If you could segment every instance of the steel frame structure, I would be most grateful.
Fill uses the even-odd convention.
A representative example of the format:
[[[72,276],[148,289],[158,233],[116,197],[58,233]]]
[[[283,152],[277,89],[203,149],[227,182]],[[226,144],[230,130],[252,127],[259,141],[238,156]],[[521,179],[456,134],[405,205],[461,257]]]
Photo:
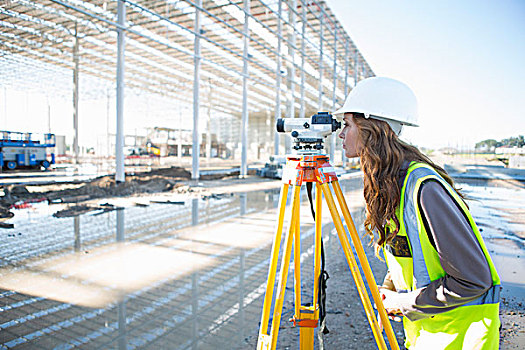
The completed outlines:
[[[372,70],[331,9],[321,0],[91,0],[0,0],[0,85],[16,80],[34,84],[34,78],[26,79],[7,69],[18,62],[35,66],[35,75],[42,73],[41,65],[73,72],[75,79],[75,103],[78,103],[78,75],[93,77],[117,87],[136,89],[193,107],[195,141],[199,139],[198,120],[199,110],[212,102],[204,99],[199,89],[206,80],[213,91],[213,111],[237,116],[241,123],[242,162],[241,175],[246,175],[250,120],[254,118],[266,118],[267,112],[272,111],[275,118],[303,116],[321,109],[333,108],[342,102],[346,94],[357,80],[375,75]],[[193,178],[199,178],[198,151],[194,152]],[[279,154],[280,136],[275,134],[274,153]],[[117,97],[117,106],[124,96],[122,91]],[[79,112],[75,109],[75,121]],[[122,72],[116,74],[117,66]],[[330,153],[335,145],[333,141]]]

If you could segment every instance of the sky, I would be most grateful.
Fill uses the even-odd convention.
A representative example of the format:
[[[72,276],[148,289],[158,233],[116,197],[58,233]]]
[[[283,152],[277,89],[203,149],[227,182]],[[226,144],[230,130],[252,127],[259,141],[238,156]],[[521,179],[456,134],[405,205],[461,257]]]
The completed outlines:
[[[325,0],[346,30],[377,76],[386,76],[402,81],[412,88],[418,99],[420,128],[405,127],[402,136],[407,140],[421,147],[436,148],[448,146],[463,149],[474,146],[477,142],[487,139],[502,139],[525,134],[525,0],[482,1],[427,1]]]

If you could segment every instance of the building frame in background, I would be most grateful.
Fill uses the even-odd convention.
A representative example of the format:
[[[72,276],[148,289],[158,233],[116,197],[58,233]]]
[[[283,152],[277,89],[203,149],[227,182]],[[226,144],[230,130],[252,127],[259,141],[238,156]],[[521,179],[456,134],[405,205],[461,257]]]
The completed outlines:
[[[215,115],[232,116],[239,122],[239,133],[232,131],[232,140],[240,145],[241,175],[246,175],[248,161],[260,154],[260,134],[268,137],[264,143],[275,155],[289,152],[289,144],[272,129],[275,118],[304,116],[322,110],[330,110],[342,103],[346,94],[357,81],[375,74],[325,1],[303,0],[198,0],[194,1],[102,0],[84,1],[62,0],[20,0],[0,2],[0,84],[5,86],[24,85],[39,88],[39,76],[47,74],[42,67],[50,67],[71,72],[75,85],[75,104],[82,96],[78,90],[84,76],[104,81],[116,89],[117,131],[123,127],[129,111],[126,107],[124,89],[142,92],[147,99],[148,94],[193,109],[193,142],[200,144],[193,147],[192,178],[199,179],[199,156],[202,131],[199,127],[199,115],[213,119]],[[35,72],[30,79],[10,69],[14,65],[23,66]],[[118,150],[124,144],[116,140],[117,164],[124,154]],[[337,145],[332,138],[327,147],[332,156]],[[117,180],[123,181],[123,167],[117,166]],[[213,101],[206,97],[210,92],[203,88],[206,84],[213,93]],[[82,116],[75,108],[75,126]],[[52,88],[67,89],[69,84]],[[105,96],[108,92],[102,88],[101,95]],[[74,138],[78,142],[78,126]],[[123,128],[116,136],[122,138]],[[274,118],[268,123],[269,113]],[[163,125],[174,128],[178,125]]]

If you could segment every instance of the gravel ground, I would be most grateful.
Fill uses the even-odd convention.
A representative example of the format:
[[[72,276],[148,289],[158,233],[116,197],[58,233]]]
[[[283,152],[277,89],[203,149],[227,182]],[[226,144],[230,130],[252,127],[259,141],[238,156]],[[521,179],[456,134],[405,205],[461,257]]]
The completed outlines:
[[[324,336],[324,349],[361,349],[366,350],[378,349],[363,308],[362,304],[342,250],[339,246],[332,246],[327,253],[326,270],[330,276],[327,285],[327,299],[326,303],[327,309],[326,325],[330,332]],[[298,349],[298,340],[297,329],[283,321],[284,327],[280,330],[279,349]],[[366,252],[377,283],[381,284],[383,276],[386,272],[386,265],[375,257],[371,248],[365,247]],[[403,331],[401,323],[392,322],[398,343],[403,349]],[[293,293],[289,292],[287,296],[287,310],[293,310]],[[294,286],[289,284],[290,292]],[[340,244],[336,241],[334,245]],[[336,236],[332,237],[337,240]]]

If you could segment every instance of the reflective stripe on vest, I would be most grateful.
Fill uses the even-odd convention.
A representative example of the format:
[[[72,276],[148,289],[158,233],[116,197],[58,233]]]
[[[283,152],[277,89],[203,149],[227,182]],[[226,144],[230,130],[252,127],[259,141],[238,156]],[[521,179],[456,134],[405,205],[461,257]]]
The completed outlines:
[[[404,188],[401,193],[404,198],[404,208],[399,208],[402,213],[400,224],[404,226],[412,249],[413,269],[413,281],[415,285],[410,286],[412,290],[428,285],[431,281],[425,260],[419,234],[419,227],[422,223],[418,220],[417,205],[417,194],[416,187],[421,183],[420,179],[433,175],[427,167],[421,167],[407,172]]]

